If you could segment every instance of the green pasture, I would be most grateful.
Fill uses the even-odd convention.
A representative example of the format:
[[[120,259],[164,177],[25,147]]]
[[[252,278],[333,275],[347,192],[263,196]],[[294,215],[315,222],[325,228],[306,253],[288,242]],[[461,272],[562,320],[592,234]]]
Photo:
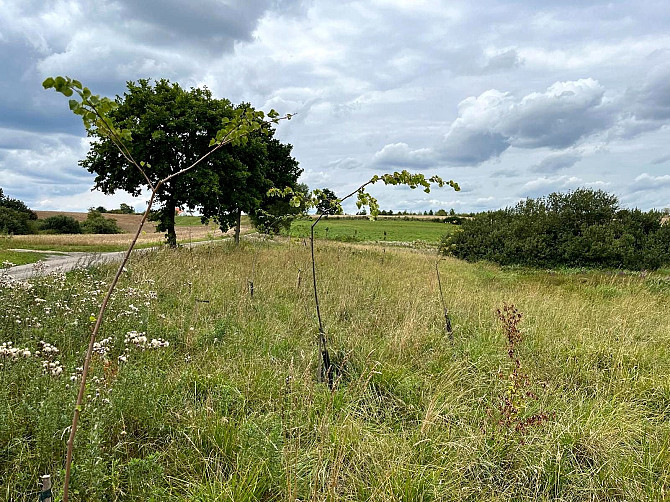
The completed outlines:
[[[402,242],[408,242],[421,241],[433,244],[437,244],[445,234],[452,232],[458,227],[451,224],[431,221],[394,219],[380,219],[373,221],[364,218],[354,219],[324,218],[315,226],[315,237],[322,239],[328,239],[349,242],[375,241]],[[308,237],[310,233],[310,228],[314,220],[299,219],[293,222],[290,231],[291,237]]]

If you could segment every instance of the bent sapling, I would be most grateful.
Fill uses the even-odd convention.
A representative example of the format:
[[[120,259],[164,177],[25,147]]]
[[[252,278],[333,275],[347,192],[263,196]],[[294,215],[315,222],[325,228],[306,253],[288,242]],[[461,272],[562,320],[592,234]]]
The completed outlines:
[[[190,165],[167,176],[153,184],[146,173],[152,167],[144,162],[137,162],[124,144],[132,140],[129,130],[116,128],[111,113],[118,105],[111,99],[94,95],[78,81],[67,77],[58,76],[54,78],[49,77],[42,84],[45,89],[52,88],[67,97],[78,96],[79,99],[69,99],[69,107],[75,114],[81,116],[85,128],[89,131],[94,131],[109,138],[127,161],[140,171],[151,190],[148,204],[132,240],[102,302],[92,330],[84,362],[80,386],[75,406],[67,447],[63,496],[63,502],[69,502],[69,485],[74,444],[80,414],[83,409],[83,400],[95,341],[101,326],[108,303],[140,234],[152,207],[156,194],[164,184],[194,168],[208,157],[225,145],[243,143],[246,136],[255,131],[264,131],[264,126],[268,126],[264,113],[250,108],[236,110],[233,120],[222,119],[222,127],[210,141],[210,150]],[[271,123],[276,123],[282,119],[291,119],[291,114],[281,117],[273,110],[267,115]]]

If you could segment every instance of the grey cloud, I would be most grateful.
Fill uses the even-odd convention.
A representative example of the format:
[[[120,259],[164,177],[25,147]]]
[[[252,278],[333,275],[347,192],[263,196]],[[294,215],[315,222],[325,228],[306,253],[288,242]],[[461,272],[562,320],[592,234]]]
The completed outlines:
[[[668,123],[668,9],[658,0],[640,0],[635,3],[567,0],[559,6],[513,1],[450,2],[250,0],[205,0],[199,3],[117,0],[56,2],[8,0],[0,16],[0,128],[1,181],[48,190],[63,183],[89,183],[77,175],[78,153],[72,153],[72,165],[54,155],[49,165],[40,138],[56,152],[68,140],[48,134],[59,130],[83,137],[82,123],[67,110],[67,99],[39,87],[45,75],[66,74],[79,78],[96,93],[111,96],[124,91],[125,81],[145,77],[166,77],[185,86],[207,84],[216,95],[299,115],[278,127],[277,137],[294,145],[294,154],[315,186],[329,186],[339,193],[352,190],[370,174],[396,166],[417,166],[477,187],[475,193],[463,195],[462,204],[474,208],[478,198],[498,208],[504,192],[515,194],[531,177],[517,166],[535,165],[551,180],[568,158],[541,161],[534,149],[541,147],[572,154],[576,145],[588,152],[595,141],[611,141],[611,151],[584,157],[580,162],[580,178],[589,179],[588,171],[608,172],[608,181],[635,177],[643,169],[633,168],[646,151],[660,158],[667,148],[661,134],[647,134]],[[497,171],[452,169],[495,159]],[[393,208],[400,192],[378,189],[383,206]],[[657,200],[663,190],[636,192],[641,200]],[[32,138],[7,133],[5,129],[34,131]],[[18,172],[31,165],[43,166],[26,177]],[[407,145],[381,153],[384,147],[402,142]],[[60,180],[45,168],[67,173]],[[420,201],[417,190],[405,198]],[[455,118],[453,104],[463,101]],[[634,136],[640,141],[621,145]]]
[[[374,158],[374,163],[380,165],[414,168],[419,167],[425,167],[434,164],[434,155],[432,150],[426,149],[411,150],[406,143],[394,143],[385,145],[381,150],[375,153]]]
[[[530,170],[533,172],[544,173],[552,173],[571,167],[581,159],[581,155],[572,153],[560,153],[558,154],[553,154],[546,157],[536,165],[532,166]]]
[[[518,171],[511,169],[499,169],[494,171],[490,174],[491,179],[492,178],[511,178],[519,176],[520,173]]]
[[[498,126],[503,133],[510,137],[514,146],[529,148],[543,147],[562,148],[572,145],[584,136],[606,129],[613,121],[615,109],[603,104],[604,88],[596,81],[590,78],[567,82],[556,82],[543,93],[532,93],[524,97],[510,109],[509,113],[504,115]]]
[[[670,155],[665,155],[663,156],[662,156],[652,160],[651,163],[655,165],[662,164],[668,162],[670,159]]]
[[[482,73],[493,73],[513,69],[518,67],[522,64],[522,60],[519,55],[516,49],[509,49],[489,58],[486,64],[482,69]]]
[[[347,157],[339,160],[328,163],[326,167],[328,169],[343,169],[348,171],[361,169],[363,166],[362,162],[356,159],[351,157]]]
[[[58,195],[72,195],[91,188],[93,184],[93,176],[77,165],[78,160],[84,156],[87,148],[84,140],[75,136],[61,135],[53,135],[48,137],[6,129],[0,132],[7,135],[17,146],[11,149],[6,146],[0,150],[0,177],[3,187],[16,193],[29,205],[33,205],[47,194]]]
[[[616,138],[631,139],[647,132],[656,130],[669,122],[670,118],[670,64],[664,64],[653,69],[643,84],[629,88],[625,95],[626,106],[624,110],[624,115],[612,130],[609,137]],[[667,60],[668,54],[665,50],[663,54]]]
[[[641,89],[631,91],[636,99],[636,102],[634,111],[636,118],[644,120],[666,120],[670,119],[670,63],[664,66],[654,69],[650,75],[647,81]]]
[[[510,139],[499,133],[485,130],[473,130],[462,127],[458,127],[450,131],[445,138],[443,143],[439,148],[439,152],[444,160],[452,164],[456,164],[475,165],[498,156],[510,147]]]
[[[459,103],[459,116],[452,124],[450,130],[445,137],[441,150],[446,160],[453,163],[477,164],[498,156],[511,146],[522,148],[548,147],[557,149],[571,146],[584,137],[607,129],[613,122],[616,109],[603,102],[604,88],[596,81],[590,78],[576,81],[556,82],[543,93],[533,92],[519,99],[492,89],[476,97],[471,97]]]
[[[166,43],[171,44],[179,40],[200,44],[209,52],[222,52],[232,50],[234,42],[238,40],[250,40],[259,19],[271,5],[269,2],[258,0],[235,0],[231,1],[211,0],[202,0],[198,2],[185,2],[178,0],[144,0],[140,1],[118,0],[123,16],[134,21],[141,21],[153,28],[152,42],[162,45]]]

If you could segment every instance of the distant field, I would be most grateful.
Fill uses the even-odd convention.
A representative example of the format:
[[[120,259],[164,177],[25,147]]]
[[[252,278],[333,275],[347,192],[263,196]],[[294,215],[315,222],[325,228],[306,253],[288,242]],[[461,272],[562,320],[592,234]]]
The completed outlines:
[[[49,253],[30,253],[10,250],[15,249],[26,249],[42,251],[73,252],[107,252],[124,250],[128,246],[143,215],[110,214],[102,213],[105,217],[117,220],[117,224],[126,233],[118,234],[48,234],[0,236],[0,262],[8,261],[16,265],[33,263],[45,258]],[[213,221],[208,225],[201,225],[199,216],[178,216],[176,220],[176,232],[179,243],[219,238],[224,235]],[[164,241],[164,234],[156,232],[154,222],[146,221],[137,244],[137,248],[159,245]],[[80,212],[37,211],[39,219],[61,214],[72,217],[79,221],[85,221],[87,213]],[[248,217],[242,217],[243,231],[248,231]]]
[[[437,244],[446,233],[453,232],[456,226],[451,224],[428,221],[396,219],[389,218],[372,221],[365,219],[338,219],[330,217],[326,219],[322,219],[315,228],[315,237],[343,241],[384,241],[405,242],[422,241]],[[297,220],[291,225],[290,236],[295,237],[306,237],[310,235],[310,227],[314,220]]]

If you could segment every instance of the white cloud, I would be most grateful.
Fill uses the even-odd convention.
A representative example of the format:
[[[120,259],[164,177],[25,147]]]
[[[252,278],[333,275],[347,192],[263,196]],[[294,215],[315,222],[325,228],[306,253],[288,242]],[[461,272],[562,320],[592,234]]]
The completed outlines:
[[[586,181],[579,177],[563,175],[564,176],[546,177],[542,177],[526,182],[521,188],[521,195],[525,197],[540,197],[556,191],[560,191],[573,190],[580,187],[589,187],[599,189],[606,189],[610,184],[602,180],[590,181]]]
[[[656,191],[670,187],[670,175],[653,176],[645,172],[636,177],[630,187],[630,192],[651,191]]]

